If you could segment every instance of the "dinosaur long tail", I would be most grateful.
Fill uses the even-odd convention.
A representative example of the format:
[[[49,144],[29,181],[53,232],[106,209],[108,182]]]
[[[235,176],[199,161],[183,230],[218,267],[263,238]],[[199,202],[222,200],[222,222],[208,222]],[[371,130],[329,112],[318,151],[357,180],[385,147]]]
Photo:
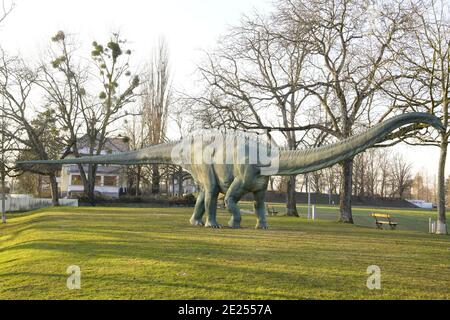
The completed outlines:
[[[322,147],[312,149],[300,150],[286,150],[280,151],[279,168],[278,175],[289,175],[305,173],[322,169],[333,165],[350,158],[370,147],[374,146],[377,143],[384,141],[389,134],[395,130],[407,124],[415,123],[431,125],[437,129],[442,130],[442,125],[439,119],[433,115],[426,113],[408,113],[394,117],[379,124],[371,128],[363,134],[352,136],[337,143]]]
[[[126,165],[149,164],[169,164],[173,163],[171,154],[174,143],[166,143],[145,148],[140,150],[113,154],[93,156],[89,156],[77,158],[68,158],[60,160],[46,160],[24,161],[18,161],[17,166],[38,165],[50,165],[73,164],[115,164]]]

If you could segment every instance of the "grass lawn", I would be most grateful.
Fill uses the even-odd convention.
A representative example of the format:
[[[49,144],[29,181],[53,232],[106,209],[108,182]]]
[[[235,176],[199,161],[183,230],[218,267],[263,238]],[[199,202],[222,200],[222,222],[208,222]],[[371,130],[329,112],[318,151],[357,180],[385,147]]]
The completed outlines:
[[[432,218],[435,222],[437,218],[437,214],[436,210],[422,209],[419,208],[415,209],[383,208],[378,208],[358,207],[354,206],[352,210],[353,214],[354,222],[357,225],[369,227],[374,227],[374,218],[370,216],[373,213],[390,213],[394,221],[399,223],[397,229],[400,230],[405,230],[418,231],[427,233],[429,226],[429,218]],[[334,206],[318,205],[316,208],[316,218],[336,222],[339,217],[339,206]],[[283,215],[285,211],[285,204],[274,204],[270,203],[269,205],[279,211],[279,214]],[[300,216],[306,218],[307,216],[307,205],[297,205]],[[248,202],[244,202],[241,207],[247,210],[252,210],[252,204]]]
[[[333,207],[318,207],[318,215],[321,220],[309,221],[303,218],[269,217],[270,231],[254,230],[255,219],[253,215],[244,214],[243,228],[238,230],[226,229],[216,230],[192,227],[188,223],[192,208],[145,208],[81,207],[77,208],[50,208],[27,213],[10,215],[7,225],[0,225],[0,299],[268,299],[450,299],[450,237],[430,235],[426,233],[431,212],[420,210],[388,210],[400,224],[400,230],[376,230],[369,215],[373,210],[358,208],[354,209],[356,226],[335,223],[337,210]],[[382,290],[368,290],[366,286],[367,277],[366,270],[369,265],[379,265],[382,273]],[[71,264],[81,267],[81,290],[68,290],[66,270]],[[224,224],[229,216],[220,210],[218,219]]]

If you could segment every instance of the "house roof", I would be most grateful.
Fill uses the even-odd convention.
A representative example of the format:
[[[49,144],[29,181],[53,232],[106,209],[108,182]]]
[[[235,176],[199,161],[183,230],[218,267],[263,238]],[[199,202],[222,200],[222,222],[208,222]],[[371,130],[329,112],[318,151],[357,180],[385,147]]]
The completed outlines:
[[[123,137],[118,137],[114,138],[108,138],[105,144],[105,147],[103,148],[109,148],[113,151],[122,152],[129,151],[129,145],[125,138]]]
[[[129,146],[128,139],[125,137],[118,136],[118,137],[111,138],[107,138],[102,150],[102,151],[106,151],[108,153],[113,153],[129,151]],[[85,135],[77,139],[77,146],[80,151],[85,148],[89,148],[89,136]],[[98,145],[98,138],[96,142],[96,148]],[[86,153],[80,152],[84,155]]]

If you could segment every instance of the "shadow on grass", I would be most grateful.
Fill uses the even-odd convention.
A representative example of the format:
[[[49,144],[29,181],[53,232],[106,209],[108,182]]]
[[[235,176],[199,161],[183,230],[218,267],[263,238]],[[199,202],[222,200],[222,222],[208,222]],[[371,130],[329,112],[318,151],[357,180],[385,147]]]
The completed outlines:
[[[216,282],[214,286],[202,285],[200,278],[196,283],[190,282],[173,282],[163,281],[156,279],[140,279],[134,278],[129,281],[123,279],[122,275],[113,276],[97,275],[90,276],[83,274],[82,279],[83,283],[91,282],[91,288],[93,283],[105,282],[108,283],[114,283],[117,287],[126,286],[130,287],[138,285],[158,287],[165,287],[171,289],[177,288],[180,289],[187,289],[204,290],[206,293],[212,290],[226,292],[231,298],[233,295],[242,296],[260,295],[262,293],[248,290],[230,288],[229,286],[222,286]],[[66,276],[56,274],[46,273],[20,272],[16,273],[11,273],[1,274],[0,277],[23,276],[33,278],[40,277],[60,279],[65,284]],[[290,295],[267,292],[264,292],[263,295],[272,299],[293,299],[298,298]],[[96,290],[104,290],[109,288],[102,288],[100,285]]]

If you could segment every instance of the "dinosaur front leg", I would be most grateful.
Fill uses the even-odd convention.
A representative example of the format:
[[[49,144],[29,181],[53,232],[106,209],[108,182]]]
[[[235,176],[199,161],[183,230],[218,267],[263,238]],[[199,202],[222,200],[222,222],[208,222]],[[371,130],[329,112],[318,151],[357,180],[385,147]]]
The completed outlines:
[[[240,210],[237,204],[243,193],[242,186],[242,181],[238,179],[235,179],[229,188],[226,194],[225,199],[225,204],[232,216],[228,224],[232,228],[240,228],[241,218]]]
[[[254,205],[255,213],[257,217],[257,223],[255,228],[258,229],[268,229],[268,225],[266,219],[266,213],[265,200],[264,202],[266,190],[259,190],[261,191],[254,192]]]
[[[208,215],[207,220],[205,226],[211,228],[222,228],[222,225],[218,224],[216,219],[217,203],[218,194],[219,194],[218,190],[212,189],[214,190],[205,190],[205,208]]]
[[[192,216],[190,220],[190,224],[197,226],[204,226],[204,223],[202,219],[205,212],[205,191],[201,190],[198,195],[195,206],[193,215]]]

